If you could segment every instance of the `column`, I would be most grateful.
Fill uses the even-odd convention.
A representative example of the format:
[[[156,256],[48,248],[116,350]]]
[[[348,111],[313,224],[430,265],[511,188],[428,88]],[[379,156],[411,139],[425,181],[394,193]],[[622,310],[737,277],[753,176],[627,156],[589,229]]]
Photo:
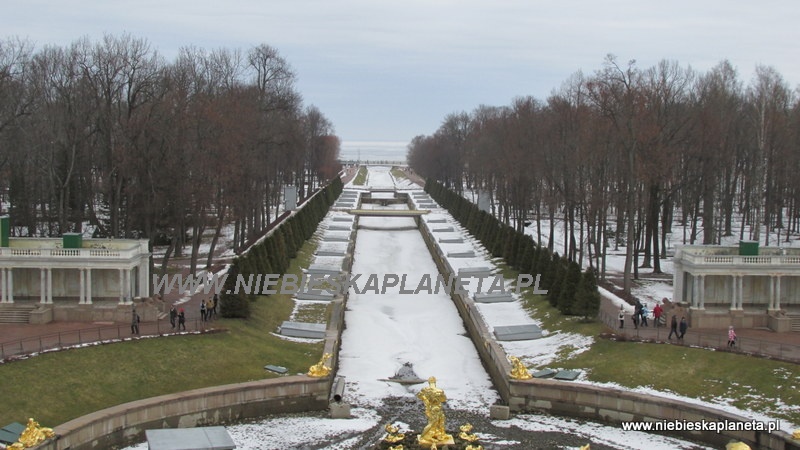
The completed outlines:
[[[682,302],[684,295],[684,281],[686,274],[683,269],[679,261],[676,260],[674,263],[674,273],[673,302]]]
[[[45,268],[40,268],[40,303],[44,305],[47,301],[46,290],[46,283],[47,273]]]
[[[731,302],[730,309],[735,309],[736,307],[736,302],[738,286],[738,282],[737,278],[739,278],[735,275],[732,275],[732,283]]]
[[[79,285],[80,287],[79,304],[84,304],[86,295],[85,292],[85,269],[81,268],[80,270],[79,268],[80,276],[80,280]]]
[[[124,270],[122,269],[118,269],[119,277],[119,303],[124,305],[125,301],[124,293],[125,289],[125,281]]]
[[[6,268],[0,268],[0,303],[6,303]]]
[[[47,272],[47,303],[52,304],[53,302],[52,276],[52,269],[48,267]]]
[[[699,302],[699,308],[704,309],[705,286],[705,275],[700,275],[700,290],[699,288],[700,295],[698,300]]]
[[[776,293],[774,305],[773,305],[775,310],[780,310],[781,308],[780,300],[781,296],[781,276],[777,276],[776,279]]]
[[[7,302],[10,303],[14,303],[13,292],[13,268],[8,268],[7,271]]]
[[[699,297],[699,275],[692,275],[692,292],[691,307],[698,307],[699,305],[698,301]]]
[[[88,304],[92,304],[92,293],[91,285],[92,287],[91,272],[91,268],[87,268],[86,271],[86,292],[85,303]]]
[[[775,292],[775,287],[776,277],[774,276],[770,276],[769,281],[769,289],[768,306],[768,310],[773,310],[774,308]]]

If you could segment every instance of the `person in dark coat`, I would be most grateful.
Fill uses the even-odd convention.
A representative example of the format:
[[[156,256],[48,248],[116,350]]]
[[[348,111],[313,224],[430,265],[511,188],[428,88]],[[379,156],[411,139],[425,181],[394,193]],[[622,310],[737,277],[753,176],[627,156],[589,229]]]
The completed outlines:
[[[131,328],[132,334],[140,334],[139,331],[139,326],[140,318],[134,307],[132,310]]]
[[[183,308],[181,308],[178,314],[178,330],[182,329],[186,331],[185,322],[185,313]]]
[[[671,319],[670,328],[670,332],[668,338],[670,341],[671,339],[673,334],[675,334],[677,338],[678,337],[680,336],[678,332],[678,323],[677,316],[673,315]]]
[[[685,316],[683,316],[679,324],[679,329],[680,333],[678,337],[678,339],[683,340],[685,334],[688,328],[688,324],[687,320]]]
[[[176,323],[178,314],[177,310],[173,304],[169,312],[169,319],[171,324],[171,328],[174,330],[176,326]]]
[[[206,300],[201,300],[200,313],[201,317],[201,321],[205,322],[207,319],[207,315]]]
[[[620,308],[619,317],[619,328],[622,329],[623,329],[624,325],[624,311],[622,307]]]

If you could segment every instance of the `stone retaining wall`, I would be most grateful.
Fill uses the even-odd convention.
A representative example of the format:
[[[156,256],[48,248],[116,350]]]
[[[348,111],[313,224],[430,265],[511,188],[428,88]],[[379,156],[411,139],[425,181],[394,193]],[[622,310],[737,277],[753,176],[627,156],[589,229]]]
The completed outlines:
[[[322,410],[327,408],[330,388],[330,378],[317,379],[304,376],[291,376],[280,378],[199,389],[140,400],[97,411],[53,428],[58,438],[39,445],[38,450],[73,450],[106,449],[116,446],[125,446],[146,440],[145,433],[146,429],[178,428],[217,425],[255,418],[270,414]]]

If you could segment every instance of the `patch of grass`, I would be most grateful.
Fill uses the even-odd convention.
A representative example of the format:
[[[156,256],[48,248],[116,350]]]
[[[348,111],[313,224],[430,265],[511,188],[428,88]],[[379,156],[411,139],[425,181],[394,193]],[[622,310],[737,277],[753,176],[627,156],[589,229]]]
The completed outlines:
[[[321,357],[323,344],[304,344],[284,340],[270,334],[292,313],[293,302],[289,295],[258,296],[252,305],[252,314],[249,320],[219,319],[213,326],[226,332],[201,335],[188,335],[138,340],[40,355],[27,360],[0,365],[0,390],[3,406],[0,410],[0,425],[16,421],[23,423],[31,416],[46,426],[54,426],[88,413],[129,401],[192,389],[269,378],[279,376],[262,369],[267,363],[287,367],[290,373],[303,373]],[[306,243],[292,262],[288,272],[300,276],[302,264],[307,266],[316,245],[311,241]]]
[[[366,185],[368,171],[366,166],[360,166],[357,174],[353,181],[353,185]]]
[[[405,172],[401,169],[397,167],[393,167],[390,172],[394,177],[394,178],[398,179],[398,180],[407,178]]]

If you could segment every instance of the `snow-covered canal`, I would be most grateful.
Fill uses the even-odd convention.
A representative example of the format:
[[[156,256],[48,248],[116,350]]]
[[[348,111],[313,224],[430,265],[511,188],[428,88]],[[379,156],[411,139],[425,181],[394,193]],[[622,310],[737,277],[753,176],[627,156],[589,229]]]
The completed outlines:
[[[386,397],[414,397],[421,385],[406,386],[384,380],[391,377],[406,363],[411,363],[416,374],[421,378],[436,377],[439,385],[447,393],[449,406],[465,409],[486,409],[497,400],[497,395],[473,345],[466,332],[458,312],[449,296],[443,293],[400,294],[400,286],[386,288],[386,293],[366,292],[362,294],[351,291],[345,316],[346,328],[343,333],[339,362],[339,375],[346,377],[350,400],[360,406],[376,406]],[[358,226],[367,228],[358,230],[352,272],[364,280],[374,273],[380,281],[386,274],[405,275],[409,283],[405,290],[413,290],[425,273],[435,279],[438,272],[419,230],[407,230],[415,225],[412,218],[384,218],[362,217]]]

